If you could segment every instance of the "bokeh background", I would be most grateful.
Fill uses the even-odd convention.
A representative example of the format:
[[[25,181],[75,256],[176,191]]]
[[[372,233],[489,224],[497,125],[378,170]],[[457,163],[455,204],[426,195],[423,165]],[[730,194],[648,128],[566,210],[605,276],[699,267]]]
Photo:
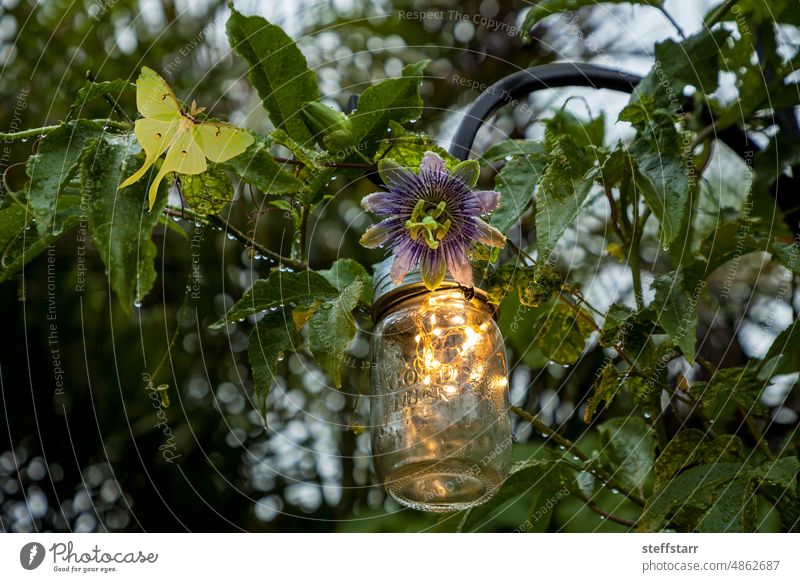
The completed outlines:
[[[158,232],[157,285],[141,306],[126,314],[110,291],[99,258],[88,242],[85,291],[75,292],[79,260],[75,237],[68,236],[25,268],[24,274],[0,284],[5,329],[0,359],[0,531],[420,531],[435,528],[436,516],[401,508],[386,497],[370,471],[368,436],[352,428],[366,423],[368,374],[357,365],[346,369],[343,391],[336,390],[306,354],[288,356],[271,394],[268,432],[251,403],[245,328],[214,332],[207,329],[268,268],[219,231],[206,232],[199,250],[173,227],[194,236],[193,224],[162,226]],[[528,45],[519,30],[527,3],[503,0],[401,1],[365,0],[236,1],[237,9],[279,23],[297,40],[329,101],[341,106],[375,80],[399,75],[403,64],[431,58],[422,92],[426,107],[419,125],[447,146],[460,114],[479,92],[453,82],[459,77],[487,85],[524,67],[562,60],[590,61],[644,74],[651,66],[654,42],[677,34],[659,11],[646,7],[604,6],[546,20]],[[161,71],[181,98],[193,97],[217,116],[262,132],[271,126],[246,78],[246,65],[232,53],[223,30],[229,9],[223,1],[91,0],[4,0],[0,9],[0,127],[4,131],[42,126],[63,120],[89,69],[99,79],[134,78],[143,64]],[[778,296],[790,279],[784,270],[764,270],[760,257],[750,257],[740,268],[732,293],[747,307],[717,315],[713,329],[701,329],[705,357],[731,367],[765,352],[775,334],[795,317],[796,296]],[[578,409],[604,356],[595,340],[576,367],[567,371],[532,349],[529,325],[514,333],[501,314],[512,361],[511,399],[592,450]],[[613,92],[578,89],[545,91],[531,98],[527,108],[503,109],[477,137],[477,152],[506,137],[541,137],[540,119],[562,105],[580,117],[605,115],[608,144],[630,135],[630,128],[613,122],[628,97]],[[580,232],[565,235],[564,265],[591,303],[601,308],[632,297],[625,266],[607,255],[608,218],[601,204],[592,206]],[[325,268],[340,256],[375,263],[381,254],[361,248],[357,240],[371,221],[357,203],[372,185],[362,181],[346,185],[314,218],[310,255],[313,268]],[[720,207],[742,208],[748,171],[744,162],[722,145],[714,153],[703,188],[717,193],[717,207],[707,209],[711,229]],[[257,221],[257,239],[275,250],[289,246],[281,213],[256,213],[252,193],[242,189],[223,216],[242,229]],[[564,499],[540,526],[550,531],[616,531],[624,528],[602,520],[576,500]],[[769,386],[764,397],[774,419],[768,439],[797,427],[796,377]],[[688,33],[697,30],[713,1],[670,0],[665,6]],[[36,148],[32,141],[15,143],[2,163],[10,188],[19,187],[25,174],[20,163]],[[148,379],[166,353],[176,326],[181,327],[154,385],[168,384],[170,405],[154,404],[146,389]],[[515,457],[537,456],[544,442],[523,424],[515,425]],[[193,256],[199,257],[203,283],[198,298],[190,299],[182,323],[178,322]],[[514,530],[528,513],[512,507],[483,527],[488,531]],[[657,238],[652,232],[642,246],[647,276],[660,270]],[[355,361],[368,361],[367,321],[349,350]],[[109,117],[110,106],[98,100],[81,113],[88,117]],[[787,27],[780,39],[785,50],[797,52],[798,31]],[[406,16],[413,11],[442,11],[446,17]],[[723,81],[719,95],[735,99],[735,88]],[[476,25],[469,19],[477,13],[495,26]],[[134,113],[133,97],[121,104]],[[691,376],[691,368],[671,371]]]

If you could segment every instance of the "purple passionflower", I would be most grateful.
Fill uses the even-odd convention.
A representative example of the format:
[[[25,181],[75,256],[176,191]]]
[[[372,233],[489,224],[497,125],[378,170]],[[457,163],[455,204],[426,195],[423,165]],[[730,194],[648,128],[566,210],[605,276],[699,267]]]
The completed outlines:
[[[407,170],[392,160],[382,159],[377,166],[387,190],[368,195],[362,199],[362,206],[367,210],[386,218],[368,229],[361,239],[361,244],[369,248],[384,246],[392,248],[394,255],[391,271],[392,280],[398,285],[410,270],[419,265],[423,281],[428,289],[433,290],[439,286],[448,270],[455,281],[464,286],[473,286],[472,268],[467,257],[467,250],[474,241],[497,247],[505,246],[505,236],[480,218],[498,207],[500,195],[497,191],[473,190],[479,175],[479,166],[476,160],[461,161],[451,172],[446,171],[444,159],[432,152],[425,152],[417,174]]]

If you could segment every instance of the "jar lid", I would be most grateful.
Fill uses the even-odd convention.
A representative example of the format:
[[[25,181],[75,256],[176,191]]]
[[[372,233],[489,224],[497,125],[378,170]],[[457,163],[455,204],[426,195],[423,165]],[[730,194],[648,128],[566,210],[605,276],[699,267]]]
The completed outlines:
[[[393,282],[390,272],[393,258],[391,256],[373,266],[374,276],[374,289],[372,314],[373,320],[377,322],[387,310],[398,303],[415,296],[423,295],[430,292],[424,284],[419,267],[409,272],[399,284]],[[473,266],[473,287],[465,287],[454,280],[448,269],[443,281],[435,290],[459,289],[463,290],[466,298],[476,297],[485,302],[487,301],[487,295],[488,279],[491,274],[491,267],[481,269]]]

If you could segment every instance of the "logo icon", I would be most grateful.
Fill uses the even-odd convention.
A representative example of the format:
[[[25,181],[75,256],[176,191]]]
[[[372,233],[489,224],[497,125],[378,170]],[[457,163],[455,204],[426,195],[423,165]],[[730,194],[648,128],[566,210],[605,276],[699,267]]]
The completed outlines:
[[[30,542],[23,546],[20,552],[20,562],[23,568],[27,570],[33,570],[40,566],[45,557],[45,549],[43,545],[37,542]]]

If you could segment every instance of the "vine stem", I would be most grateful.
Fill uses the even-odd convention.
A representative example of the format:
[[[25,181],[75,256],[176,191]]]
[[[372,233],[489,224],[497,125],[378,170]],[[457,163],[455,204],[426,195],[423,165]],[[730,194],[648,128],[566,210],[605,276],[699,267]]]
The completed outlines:
[[[607,187],[604,190],[610,206],[611,218],[612,226],[623,244],[627,242],[627,239],[622,229],[617,205],[612,194],[611,188]]]
[[[633,210],[634,214],[633,221],[634,232],[632,233],[630,242],[629,265],[631,269],[634,292],[634,296],[636,305],[639,310],[644,309],[643,288],[642,283],[640,261],[640,246],[645,224],[649,216],[649,207],[647,207],[640,217],[638,210],[638,195],[633,202]]]
[[[151,380],[155,385],[155,380],[158,374],[165,363],[174,345],[176,340],[179,335],[188,305],[189,296],[190,294],[189,287],[192,275],[190,274],[187,280],[187,285],[181,307],[180,312],[175,329],[170,339],[164,354],[153,372],[151,376]]]
[[[268,257],[277,262],[295,270],[306,270],[309,266],[303,261],[299,261],[282,255],[265,247],[256,241],[252,239],[232,225],[216,215],[204,216],[187,209],[183,208],[166,207],[163,212],[165,215],[177,217],[186,220],[195,221],[207,224],[212,223],[221,228],[243,244],[251,247],[261,254]]]
[[[368,163],[346,162],[323,162],[320,164],[324,167],[341,168],[368,169],[373,170],[378,167],[374,164]],[[279,163],[294,165],[299,165],[306,166],[305,162],[296,159],[279,157],[273,157],[273,160]]]
[[[739,0],[726,0],[724,4],[720,5],[720,6],[706,24],[706,27],[709,28],[718,23],[732,8]]]
[[[664,16],[670,23],[675,29],[681,38],[685,40],[686,36],[684,31],[671,14],[664,8],[663,4],[657,4],[656,7]]]
[[[300,228],[299,251],[300,260],[306,262],[307,262],[307,244],[308,223],[310,215],[310,203],[305,202],[302,208]]]
[[[637,521],[621,517],[611,513],[603,509],[594,501],[585,495],[581,495],[581,498],[585,505],[592,511],[601,516],[609,521],[628,527],[632,528],[637,526]]]
[[[517,406],[511,406],[510,410],[518,416],[526,421],[537,430],[567,450],[573,455],[581,459],[584,463],[591,464],[593,460],[577,447],[575,443],[561,435],[556,431],[527,411]],[[640,506],[644,507],[645,501],[635,494],[620,486],[608,472],[600,466],[595,466],[594,468],[598,477],[608,484],[622,492],[629,499]]]
[[[62,124],[58,124],[9,133],[4,132],[0,132],[0,142],[10,142],[24,140],[31,138],[38,138],[48,134],[62,126]],[[89,121],[109,127],[122,130],[127,130],[131,129],[131,124],[127,122],[123,122],[112,119],[95,119]]]
[[[765,437],[743,406],[739,405],[737,409],[742,416],[749,432],[756,442],[757,445],[769,459],[774,460],[775,456],[769,447]],[[705,358],[698,357],[697,361],[706,371],[713,378],[718,371],[717,367]]]
[[[593,330],[597,332],[602,331],[598,324],[582,310],[578,304],[582,304],[599,315],[605,315],[597,309],[574,291],[568,289],[567,292],[569,299],[564,291],[560,291],[558,299],[572,310],[575,314],[583,319],[592,326]],[[636,370],[635,364],[627,355],[621,345],[616,345],[615,349],[631,368],[632,370]],[[533,263],[535,263],[534,259],[518,245],[510,239],[507,239],[508,243],[522,256]]]

